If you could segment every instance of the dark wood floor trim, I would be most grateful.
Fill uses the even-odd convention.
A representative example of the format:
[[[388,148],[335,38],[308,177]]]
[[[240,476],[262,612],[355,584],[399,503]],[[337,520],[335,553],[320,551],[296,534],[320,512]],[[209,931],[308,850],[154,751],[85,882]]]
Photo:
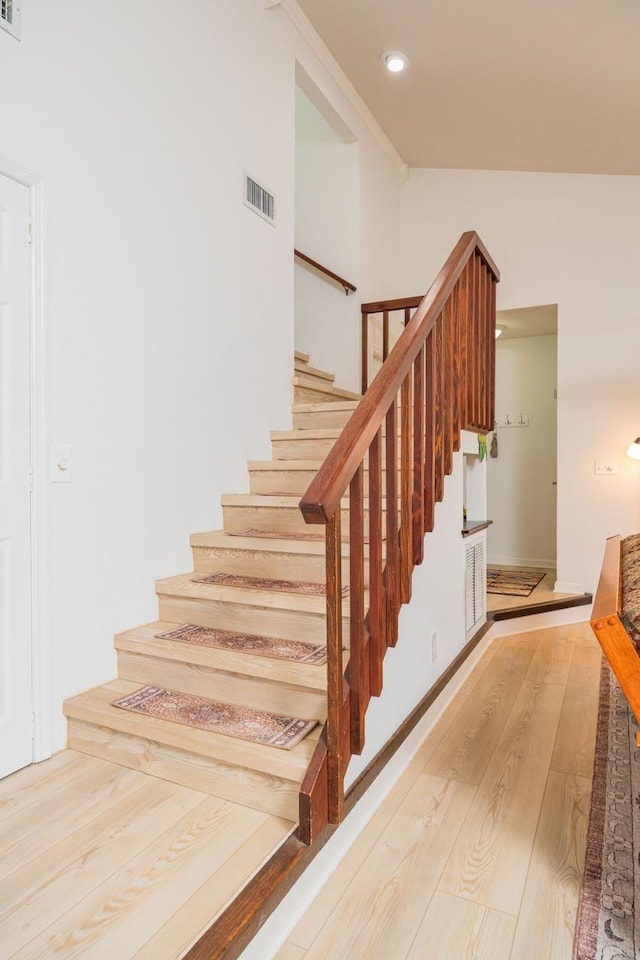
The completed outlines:
[[[568,598],[554,600],[491,611],[487,613],[487,617],[493,621],[498,621],[574,607],[591,604],[593,599],[592,594],[586,593]]]
[[[223,913],[184,956],[183,960],[236,960],[333,834],[339,827],[328,826],[310,848],[293,836],[286,840]],[[350,788],[345,799],[345,819],[352,810],[436,699],[440,695],[491,626],[489,621],[476,633],[410,714],[383,748],[374,758]]]

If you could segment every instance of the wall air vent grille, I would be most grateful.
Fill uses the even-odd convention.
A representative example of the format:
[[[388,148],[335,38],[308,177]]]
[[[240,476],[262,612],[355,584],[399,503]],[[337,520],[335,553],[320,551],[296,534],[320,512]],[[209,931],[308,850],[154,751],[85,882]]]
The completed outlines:
[[[244,182],[243,197],[245,205],[272,224],[275,224],[275,196],[251,176],[245,172],[244,177]]]
[[[0,27],[4,29],[19,40],[20,38],[20,0],[0,0]]]

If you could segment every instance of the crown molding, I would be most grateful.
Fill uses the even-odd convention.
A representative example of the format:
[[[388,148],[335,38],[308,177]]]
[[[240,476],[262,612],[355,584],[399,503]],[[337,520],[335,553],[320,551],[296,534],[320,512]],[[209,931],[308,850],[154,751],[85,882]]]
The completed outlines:
[[[403,181],[407,178],[409,168],[374,117],[368,107],[316,31],[311,23],[295,0],[263,0],[265,9],[274,9],[279,6],[287,16],[338,87],[365,126],[392,163]]]

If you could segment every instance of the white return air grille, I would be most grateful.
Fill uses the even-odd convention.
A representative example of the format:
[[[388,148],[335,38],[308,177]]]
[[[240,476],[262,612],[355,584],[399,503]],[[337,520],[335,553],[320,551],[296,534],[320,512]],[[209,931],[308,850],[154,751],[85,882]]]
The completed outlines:
[[[20,15],[20,0],[0,0],[0,26],[19,40],[21,36],[20,25],[21,16]]]
[[[243,197],[245,205],[271,224],[275,225],[275,196],[270,192],[261,184],[245,172],[244,175],[244,193]]]
[[[485,547],[484,540],[479,540],[474,544],[467,546],[465,552],[465,628],[467,635],[485,617],[486,609],[486,596]]]

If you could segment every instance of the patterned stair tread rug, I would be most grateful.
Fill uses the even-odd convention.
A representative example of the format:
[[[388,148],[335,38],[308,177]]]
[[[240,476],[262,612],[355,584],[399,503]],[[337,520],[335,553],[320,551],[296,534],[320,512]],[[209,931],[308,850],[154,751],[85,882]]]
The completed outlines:
[[[187,624],[183,624],[173,630],[155,635],[161,639],[166,639],[276,659],[322,665],[326,663],[327,657],[326,646],[322,645],[315,646],[299,641],[239,633]]]
[[[193,727],[202,730],[284,749],[291,749],[303,739],[317,724],[318,720],[303,720],[254,709],[243,705],[238,706],[152,686],[144,686],[131,694],[112,702],[113,706],[155,718]]]
[[[638,726],[619,685],[607,662],[603,659],[601,675],[595,756],[584,873],[578,909],[574,947],[574,960],[638,960],[640,955],[640,753],[635,745]]]
[[[314,596],[326,596],[326,585],[322,583],[274,579],[263,577],[256,577],[218,572],[211,574],[191,578],[194,583],[212,584],[253,589],[260,589]],[[350,589],[346,586],[341,588],[341,597],[347,597]]]
[[[493,594],[528,597],[539,583],[544,579],[545,574],[526,570],[506,570],[493,567],[487,567],[487,592]]]
[[[317,541],[324,542],[325,538],[324,530],[318,533],[311,531],[302,531],[264,530],[253,528],[248,528],[238,531],[232,531],[228,534],[232,536],[254,538],[277,539],[308,541]],[[342,542],[348,542],[348,535],[342,535]]]

